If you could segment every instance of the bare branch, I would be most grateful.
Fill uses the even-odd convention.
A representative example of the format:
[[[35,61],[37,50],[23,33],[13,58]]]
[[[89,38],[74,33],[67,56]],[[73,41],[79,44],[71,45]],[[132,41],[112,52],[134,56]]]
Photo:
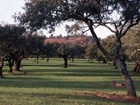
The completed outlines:
[[[87,32],[88,31],[90,30],[88,29],[81,32],[83,33],[83,34]]]
[[[130,21],[130,25],[123,31],[121,35],[124,36],[130,28],[138,24],[139,23],[139,19],[135,20]]]
[[[117,32],[114,30],[106,24],[102,24],[102,26],[104,26],[112,32],[115,33]],[[110,24],[111,24],[111,23],[110,22]]]

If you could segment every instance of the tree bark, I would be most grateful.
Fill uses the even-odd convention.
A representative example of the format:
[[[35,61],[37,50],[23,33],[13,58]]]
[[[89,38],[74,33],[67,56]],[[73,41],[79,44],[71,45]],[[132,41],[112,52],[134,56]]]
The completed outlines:
[[[135,65],[133,71],[136,72],[139,66],[139,62],[135,62]]]
[[[62,55],[64,54],[57,54],[60,56],[64,59],[64,63],[63,67],[66,68],[67,68],[68,62],[68,55],[66,54]]]
[[[67,60],[67,56],[65,55],[63,56],[64,62],[64,68],[67,68],[68,61]]]
[[[34,58],[34,62],[38,63],[39,56],[35,56]]]
[[[17,60],[19,61],[16,61],[15,65],[14,68],[15,66],[14,71],[20,71],[21,61],[22,60]]]
[[[21,62],[24,57],[24,51],[22,51],[18,58],[15,60],[15,66],[14,71],[20,71]]]
[[[125,86],[127,91],[127,95],[132,97],[136,97],[137,96],[136,93],[134,85],[132,79],[127,70],[127,69],[126,65],[124,61],[120,59],[117,59],[116,61],[120,70],[121,70],[121,73],[124,80]]]
[[[4,58],[2,57],[0,57],[0,78],[2,78],[3,77],[2,70],[4,63]]]
[[[15,60],[13,60],[10,58],[7,59],[9,64],[8,67],[9,65],[9,71],[8,72],[12,73],[13,71],[13,67],[12,69],[14,61]]]
[[[47,62],[49,62],[49,57],[47,57]]]
[[[74,57],[72,57],[72,62],[74,62]]]
[[[113,61],[113,66],[116,68],[114,69],[118,69],[117,65],[115,61]]]
[[[120,55],[119,54],[121,49],[121,45],[122,45],[120,37],[119,36],[121,36],[117,34],[119,33],[115,33],[118,35],[115,35],[119,37],[117,37],[116,42],[117,42],[115,55],[113,55],[109,53],[104,49],[99,40],[95,32],[94,31],[92,26],[93,26],[92,20],[89,20],[84,22],[88,23],[87,24],[93,37],[94,37],[94,39],[96,42],[96,44],[102,53],[108,58],[112,60],[116,60],[115,61],[117,64],[121,72],[122,76],[123,77],[127,92],[127,95],[130,96],[136,97],[136,93],[134,85],[130,75],[129,74],[127,70],[127,69],[126,65],[124,61],[120,59]]]

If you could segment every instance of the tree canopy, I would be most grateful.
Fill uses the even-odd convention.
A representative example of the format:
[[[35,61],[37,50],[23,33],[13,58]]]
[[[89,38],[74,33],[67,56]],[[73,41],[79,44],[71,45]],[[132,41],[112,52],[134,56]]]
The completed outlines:
[[[116,35],[117,39],[119,41],[121,37],[125,35],[128,30],[130,28],[138,23],[140,19],[140,8],[139,10],[140,5],[140,1],[138,0],[88,0],[28,0],[30,1],[25,4],[25,8],[24,8],[26,12],[16,17],[21,23],[22,24],[34,31],[40,29],[46,29],[51,31],[54,30],[55,26],[58,25],[67,20],[69,20],[73,21],[73,19],[83,21],[88,26],[98,45],[102,51],[105,55],[109,56],[99,44],[99,41],[93,29],[94,27],[103,26],[107,27],[108,29]],[[118,55],[121,48],[120,46],[120,42],[118,41],[118,46],[117,44],[118,51],[116,51],[116,55]],[[110,23],[111,27],[109,25]]]

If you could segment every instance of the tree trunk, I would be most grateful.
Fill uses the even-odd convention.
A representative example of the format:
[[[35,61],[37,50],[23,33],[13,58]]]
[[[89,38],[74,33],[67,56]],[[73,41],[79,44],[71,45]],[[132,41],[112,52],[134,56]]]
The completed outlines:
[[[114,69],[118,69],[117,65],[115,61],[113,61],[113,66],[116,68]]]
[[[3,77],[2,70],[3,67],[0,65],[0,78],[2,78]]]
[[[93,36],[96,43],[96,44],[102,53],[108,58],[112,60],[116,59],[115,60],[115,61],[117,64],[120,70],[121,70],[122,76],[123,77],[127,92],[128,97],[129,96],[131,96],[135,97],[136,95],[136,93],[134,85],[130,75],[129,74],[127,70],[127,69],[126,65],[124,61],[120,59],[120,55],[119,55],[121,48],[122,44],[121,41],[120,37],[121,38],[120,36],[119,38],[120,34],[119,36],[118,34],[116,31],[115,35],[116,33],[118,37],[116,37],[117,41],[116,39],[117,44],[115,54],[115,59],[113,55],[106,51],[102,45],[101,45],[100,41],[97,36],[94,30],[93,29],[93,25],[92,20],[90,21],[86,21],[87,24],[89,28],[92,35]]]
[[[4,58],[2,57],[0,57],[0,78],[2,78],[3,77],[2,70],[4,63]]]
[[[74,62],[74,57],[72,57],[72,62]]]
[[[135,62],[135,65],[133,71],[136,72],[138,68],[139,64],[139,62]]]
[[[64,59],[64,63],[63,67],[66,68],[67,68],[68,62],[68,55],[66,54],[62,55],[64,54],[58,54],[58,56],[60,56]]]
[[[34,62],[38,63],[38,61],[39,57],[37,56],[34,57]]]
[[[12,73],[13,71],[12,65],[10,63],[9,67],[9,71],[8,72]]]
[[[107,63],[106,59],[104,57],[103,59],[103,63]]]
[[[64,68],[67,68],[68,61],[67,60],[67,56],[63,56],[64,62]]]
[[[17,62],[16,60],[14,71],[20,71],[21,61],[22,60],[18,60]]]
[[[134,85],[130,75],[129,74],[127,70],[127,69],[126,65],[124,61],[120,59],[117,59],[116,61],[120,70],[121,70],[121,73],[124,80],[125,85],[127,92],[128,97],[129,96],[136,97],[137,96],[136,93]]]
[[[21,53],[20,55],[15,62],[15,66],[14,71],[20,71],[21,62],[24,57],[24,51],[22,55]]]
[[[9,65],[9,71],[8,72],[12,73],[13,71],[13,67],[12,69],[14,61],[10,58],[7,59],[9,64],[8,67]]]
[[[49,62],[50,57],[47,57],[47,62]]]
[[[88,55],[88,62],[90,62],[90,55]]]

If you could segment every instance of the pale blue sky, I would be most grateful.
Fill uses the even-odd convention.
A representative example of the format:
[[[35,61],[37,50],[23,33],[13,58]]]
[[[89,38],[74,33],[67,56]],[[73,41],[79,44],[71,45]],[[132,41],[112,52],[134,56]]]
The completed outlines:
[[[14,15],[14,13],[24,12],[25,11],[21,8],[24,7],[25,1],[26,0],[0,0],[0,23],[4,22],[5,23],[13,24],[14,22],[14,18],[13,20],[12,15]],[[110,31],[102,27],[98,28],[94,31],[97,33],[98,37],[104,38],[108,35],[112,34]],[[57,28],[54,34],[54,35],[58,35],[62,34],[63,35],[67,35],[67,33],[66,33],[64,28],[65,26],[59,28]],[[49,36],[48,34],[47,36]]]
[[[13,20],[12,15],[14,15],[14,13],[22,12],[25,11],[21,8],[24,6],[25,1],[23,0],[0,0],[0,22],[10,23],[10,24],[14,23],[14,18]]]

